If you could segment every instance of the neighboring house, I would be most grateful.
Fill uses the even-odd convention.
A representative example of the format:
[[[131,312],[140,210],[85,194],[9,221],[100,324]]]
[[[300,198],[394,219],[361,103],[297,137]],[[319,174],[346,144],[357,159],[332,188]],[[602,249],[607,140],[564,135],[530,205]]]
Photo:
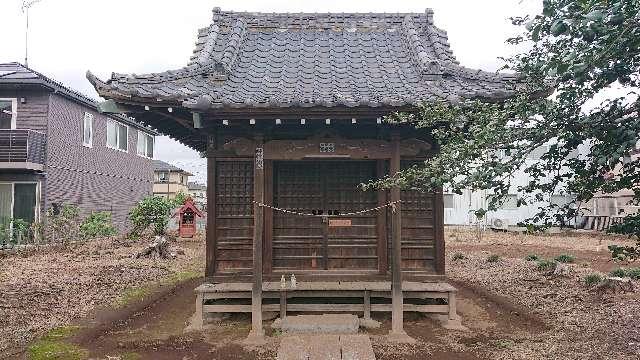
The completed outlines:
[[[450,225],[470,225],[479,223],[494,226],[501,223],[505,226],[513,226],[532,217],[539,212],[539,207],[547,206],[551,203],[562,206],[572,201],[574,197],[564,194],[548,194],[543,202],[529,202],[525,205],[517,206],[519,196],[517,188],[526,185],[530,180],[528,174],[524,172],[524,168],[539,160],[542,155],[547,152],[549,146],[543,145],[533,151],[527,156],[524,166],[513,174],[511,181],[510,193],[505,198],[503,203],[497,210],[487,212],[486,216],[479,221],[473,213],[478,209],[487,209],[489,204],[488,197],[491,193],[488,189],[475,191],[465,190],[459,195],[445,191],[443,195],[445,224]],[[569,156],[578,156],[576,151]]]
[[[175,198],[176,194],[181,192],[186,195],[188,192],[188,179],[192,174],[180,168],[165,162],[158,160],[153,160],[154,172],[154,177],[153,194],[156,196],[162,196],[171,199]]]
[[[83,217],[93,211],[108,211],[112,213],[114,223],[120,230],[124,229],[129,209],[141,198],[151,193],[153,180],[153,166],[152,162],[155,131],[123,116],[102,114],[97,111],[96,103],[89,98],[45,76],[18,63],[0,64],[0,220],[6,226],[13,219],[19,218],[31,223],[42,219],[44,211],[65,204],[78,205]]]
[[[198,208],[202,210],[206,209],[207,200],[206,193],[207,188],[206,185],[195,182],[188,182],[188,192],[194,201],[194,203]]]

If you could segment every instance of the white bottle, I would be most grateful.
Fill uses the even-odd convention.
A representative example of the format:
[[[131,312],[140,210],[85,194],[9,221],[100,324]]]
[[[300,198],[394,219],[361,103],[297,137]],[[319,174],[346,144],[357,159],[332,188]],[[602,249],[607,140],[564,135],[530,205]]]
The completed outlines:
[[[297,284],[296,278],[294,274],[292,274],[291,277],[291,288],[295,289]]]
[[[286,280],[284,275],[283,274],[280,281],[280,285],[282,289],[285,289],[286,287]]]

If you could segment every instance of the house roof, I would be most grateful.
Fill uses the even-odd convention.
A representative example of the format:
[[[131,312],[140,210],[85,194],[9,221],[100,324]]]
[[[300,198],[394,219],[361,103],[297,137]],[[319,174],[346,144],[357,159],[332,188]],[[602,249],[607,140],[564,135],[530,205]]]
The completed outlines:
[[[453,102],[469,98],[500,100],[511,95],[518,76],[470,69],[460,65],[451,51],[446,33],[434,25],[431,9],[423,13],[334,13],[263,13],[222,11],[215,7],[211,25],[199,30],[195,49],[189,63],[180,69],[158,73],[142,74],[113,74],[109,80],[103,82],[88,72],[87,77],[102,97],[130,103],[178,104],[196,111],[204,111],[212,109],[314,107],[390,107],[413,106],[425,101],[445,100]]]
[[[155,171],[163,171],[180,172],[187,176],[191,176],[194,175],[178,167],[163,161],[159,160],[153,160],[154,170]]]
[[[0,63],[0,86],[6,85],[13,86],[35,85],[44,87],[74,101],[97,111],[97,102],[89,97],[60,83],[48,77],[17,62],[12,62],[8,63]],[[153,135],[158,135],[158,132],[137,122],[131,118],[119,115],[107,115],[126,124],[145,131]]]
[[[191,190],[206,190],[206,185],[195,182],[188,182],[188,189]]]

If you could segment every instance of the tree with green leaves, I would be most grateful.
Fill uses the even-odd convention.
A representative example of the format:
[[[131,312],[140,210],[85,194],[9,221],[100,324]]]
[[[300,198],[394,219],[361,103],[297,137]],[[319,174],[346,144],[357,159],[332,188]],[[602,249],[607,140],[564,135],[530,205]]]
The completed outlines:
[[[581,205],[600,193],[608,194],[624,189],[633,189],[633,202],[640,203],[640,160],[628,156],[635,151],[640,132],[638,89],[640,69],[640,0],[544,0],[542,13],[533,17],[513,17],[511,22],[522,27],[521,35],[506,40],[512,45],[528,49],[505,60],[504,68],[522,75],[513,96],[500,103],[464,99],[455,103],[439,102],[422,104],[415,112],[394,114],[386,120],[393,122],[408,122],[431,133],[440,151],[423,164],[403,171],[396,176],[368,185],[414,187],[430,190],[445,187],[458,194],[464,189],[489,189],[493,191],[487,209],[481,209],[478,213],[497,209],[512,186],[513,174],[521,169],[530,179],[528,184],[517,186],[519,205],[541,201],[552,194],[567,193],[576,198],[574,204],[544,206],[530,221],[539,224],[549,224],[575,217]],[[543,144],[551,145],[538,162],[525,162],[527,155]],[[579,156],[569,156],[580,147],[588,149]],[[495,156],[498,151],[507,156]]]

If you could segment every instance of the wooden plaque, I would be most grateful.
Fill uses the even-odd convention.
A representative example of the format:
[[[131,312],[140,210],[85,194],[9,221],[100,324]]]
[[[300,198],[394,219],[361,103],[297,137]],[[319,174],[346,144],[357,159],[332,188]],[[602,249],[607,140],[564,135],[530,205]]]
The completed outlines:
[[[329,219],[329,226],[332,227],[349,227],[353,224],[352,223],[351,219]]]

